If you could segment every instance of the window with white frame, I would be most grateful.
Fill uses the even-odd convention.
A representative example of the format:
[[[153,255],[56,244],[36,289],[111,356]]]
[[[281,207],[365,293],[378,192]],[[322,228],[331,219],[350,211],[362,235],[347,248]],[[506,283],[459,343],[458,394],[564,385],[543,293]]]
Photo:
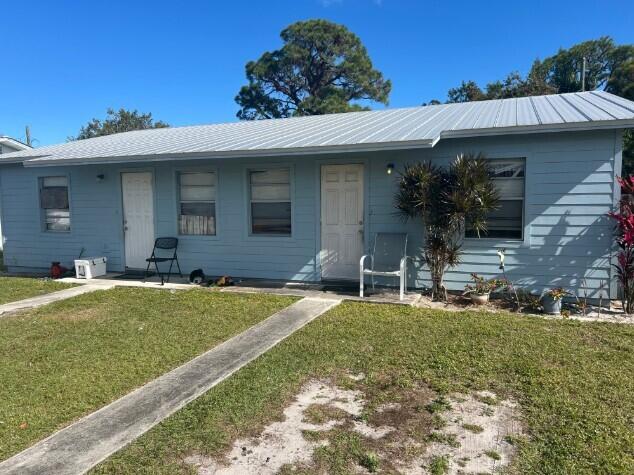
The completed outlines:
[[[216,197],[216,174],[213,172],[183,172],[179,174],[179,235],[216,235],[216,209],[215,205]]]
[[[68,177],[64,176],[53,176],[40,178],[40,205],[42,212],[43,222],[43,226],[46,231],[59,232],[65,232],[70,231],[70,213],[69,202]]]
[[[514,159],[512,160],[491,160],[492,180],[496,186],[500,197],[498,209],[489,213],[486,219],[487,223],[487,233],[479,235],[482,238],[523,239],[525,181],[525,159]],[[465,236],[469,238],[478,238],[477,232],[467,226]]]
[[[272,235],[291,236],[291,222],[290,171],[287,167],[282,169],[256,170],[249,172],[250,204],[251,233],[255,235]]]

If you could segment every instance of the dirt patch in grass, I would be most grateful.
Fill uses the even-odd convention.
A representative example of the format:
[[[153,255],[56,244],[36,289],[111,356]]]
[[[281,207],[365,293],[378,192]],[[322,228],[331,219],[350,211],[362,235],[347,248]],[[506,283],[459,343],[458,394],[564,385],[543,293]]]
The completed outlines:
[[[408,462],[400,464],[399,471],[405,474],[420,473],[421,467],[431,473],[446,473],[450,474],[469,473],[495,473],[511,463],[516,451],[512,441],[523,435],[523,430],[520,420],[519,408],[516,402],[509,400],[498,400],[493,393],[479,392],[471,395],[453,395],[448,399],[449,408],[440,415],[446,423],[441,429],[433,433],[430,438],[431,444],[427,446],[421,455]],[[496,401],[493,406],[490,401]]]
[[[196,469],[200,475],[236,475],[246,473],[270,474],[313,473],[373,473],[378,471],[386,473],[457,473],[464,472],[491,473],[509,464],[514,454],[514,447],[508,440],[521,434],[516,405],[513,401],[501,401],[492,409],[484,400],[494,400],[494,395],[487,393],[441,398],[424,385],[388,391],[392,400],[385,402],[386,394],[380,394],[359,381],[348,385],[357,388],[341,389],[332,379],[327,381],[313,380],[304,385],[294,401],[285,408],[283,420],[270,423],[257,436],[236,440],[223,459],[194,454],[185,458],[184,462]],[[378,406],[373,398],[384,401]]]
[[[242,474],[246,473],[273,474],[290,465],[308,464],[311,460],[315,449],[328,443],[327,438],[320,438],[319,433],[326,435],[326,432],[359,416],[363,408],[363,403],[360,399],[362,393],[358,391],[339,388],[327,382],[313,380],[304,386],[293,402],[284,409],[284,420],[271,423],[256,437],[236,440],[223,461],[194,454],[185,458],[184,462],[197,468],[199,474]]]

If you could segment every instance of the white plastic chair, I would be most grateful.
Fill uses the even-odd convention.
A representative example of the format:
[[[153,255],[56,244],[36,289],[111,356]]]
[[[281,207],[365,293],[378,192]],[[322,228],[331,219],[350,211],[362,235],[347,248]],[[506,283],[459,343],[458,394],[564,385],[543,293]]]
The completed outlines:
[[[407,283],[407,245],[408,235],[405,233],[384,233],[380,232],[375,235],[374,243],[371,254],[362,256],[360,260],[360,297],[364,296],[365,275],[370,275],[372,280],[372,287],[374,290],[375,285],[374,276],[398,277],[400,282],[400,300],[404,300],[404,295]],[[368,269],[365,265],[367,258],[370,258],[370,265]]]

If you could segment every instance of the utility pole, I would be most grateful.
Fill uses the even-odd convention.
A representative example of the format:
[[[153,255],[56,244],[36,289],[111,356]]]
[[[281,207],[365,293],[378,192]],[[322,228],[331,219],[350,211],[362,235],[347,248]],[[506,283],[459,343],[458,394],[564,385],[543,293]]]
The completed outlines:
[[[26,145],[27,145],[31,147],[32,145],[31,141],[30,126],[27,125],[25,128]]]
[[[586,69],[586,63],[587,61],[585,56],[584,55],[582,63],[581,82],[581,91],[584,92],[585,90]]]

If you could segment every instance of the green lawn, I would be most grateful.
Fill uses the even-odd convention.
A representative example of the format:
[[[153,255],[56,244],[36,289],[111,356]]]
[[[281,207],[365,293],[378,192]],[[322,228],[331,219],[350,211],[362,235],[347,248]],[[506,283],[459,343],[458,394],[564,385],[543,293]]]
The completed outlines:
[[[6,458],[81,416],[87,414],[240,332],[292,303],[294,299],[286,297],[221,293],[204,290],[176,291],[124,288],[95,292],[52,304],[20,315],[0,318],[0,461]]]
[[[264,423],[280,417],[283,408],[309,377],[339,377],[344,372],[367,374],[364,384],[370,413],[378,402],[393,399],[412,388],[427,385],[438,394],[488,389],[503,397],[513,396],[520,403],[528,438],[517,441],[518,451],[511,473],[634,473],[634,326],[546,320],[505,314],[469,313],[450,313],[398,306],[345,303],[315,321],[94,469],[98,473],[188,473],[193,470],[180,461],[191,453],[222,455],[235,438],[259,433]],[[351,473],[361,464],[368,464],[367,442],[339,433],[327,448],[317,451],[316,465],[322,473]],[[309,468],[299,473],[315,473]]]
[[[11,277],[0,277],[0,304],[3,304],[37,296],[64,289],[75,286],[72,284],[68,284],[55,281],[49,279],[35,278]]]

